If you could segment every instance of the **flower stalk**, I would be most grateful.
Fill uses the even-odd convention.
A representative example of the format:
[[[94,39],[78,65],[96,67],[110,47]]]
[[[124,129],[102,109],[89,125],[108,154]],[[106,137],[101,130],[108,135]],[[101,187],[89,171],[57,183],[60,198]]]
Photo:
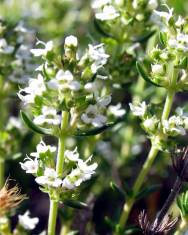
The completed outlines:
[[[62,112],[62,117],[61,130],[61,134],[59,138],[58,145],[58,151],[57,158],[56,171],[59,177],[62,177],[64,161],[65,147],[66,134],[64,133],[67,126],[68,122],[69,115],[68,112]],[[58,205],[58,201],[53,199],[50,199],[50,208],[48,226],[48,235],[55,235],[56,223],[57,219]]]

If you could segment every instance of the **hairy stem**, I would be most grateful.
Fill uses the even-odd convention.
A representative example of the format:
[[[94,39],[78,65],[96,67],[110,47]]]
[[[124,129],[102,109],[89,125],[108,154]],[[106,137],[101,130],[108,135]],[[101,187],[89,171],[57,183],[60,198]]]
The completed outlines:
[[[63,112],[62,115],[61,132],[62,132],[59,138],[58,145],[58,150],[56,167],[56,171],[59,177],[62,177],[63,172],[64,160],[65,145],[66,135],[64,132],[65,128],[66,129],[68,122],[68,118],[69,116],[67,112]],[[48,225],[48,235],[55,235],[56,226],[58,207],[58,201],[56,200],[50,199],[50,207]]]

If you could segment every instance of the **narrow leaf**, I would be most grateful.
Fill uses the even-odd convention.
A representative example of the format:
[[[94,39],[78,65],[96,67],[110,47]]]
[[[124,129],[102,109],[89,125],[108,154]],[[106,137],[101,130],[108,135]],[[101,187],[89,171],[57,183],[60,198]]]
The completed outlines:
[[[107,37],[113,38],[113,36],[106,32],[105,32],[97,19],[94,19],[94,25],[97,31],[104,36]]]
[[[20,110],[20,114],[22,119],[27,126],[33,131],[40,134],[52,135],[52,131],[49,129],[43,128],[36,125],[35,124],[28,116],[25,112],[21,111]]]
[[[121,189],[118,185],[113,182],[110,182],[110,186],[113,190],[117,192],[122,196],[123,196],[124,199],[126,195],[126,194],[123,189]]]
[[[146,41],[152,36],[154,35],[156,31],[154,30],[152,31],[147,32],[143,35],[132,39],[133,42],[137,42],[142,43]]]
[[[110,128],[111,128],[117,124],[118,123],[124,120],[124,118],[123,117],[118,119],[114,122],[112,122],[105,125],[101,127],[97,128],[93,128],[89,130],[77,130],[77,132],[73,135],[76,136],[80,137],[85,136],[90,136],[99,134]]]
[[[76,209],[88,209],[88,205],[82,202],[74,200],[67,200],[69,199],[65,200],[64,199],[63,203],[68,206]]]
[[[158,87],[162,87],[161,86],[153,82],[150,77],[149,77],[144,69],[142,64],[140,62],[136,62],[136,67],[138,72],[145,81],[148,82],[153,85]]]

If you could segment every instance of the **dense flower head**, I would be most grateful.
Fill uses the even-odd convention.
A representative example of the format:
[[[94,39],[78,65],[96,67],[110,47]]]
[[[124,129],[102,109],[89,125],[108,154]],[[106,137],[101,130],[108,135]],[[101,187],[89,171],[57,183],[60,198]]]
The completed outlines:
[[[77,54],[78,41],[76,37],[71,35],[65,38],[65,42],[64,46],[65,50],[62,61],[57,60],[61,57],[55,53],[55,46],[52,41],[45,43],[38,41],[36,45],[43,45],[44,49],[32,49],[31,52],[36,56],[42,57],[44,64],[43,64],[37,68],[38,76],[29,80],[29,86],[19,90],[18,96],[26,105],[30,105],[33,110],[34,117],[33,121],[36,125],[51,128],[58,128],[61,122],[61,110],[70,111],[72,122],[73,123],[80,127],[89,126],[99,127],[103,125],[107,122],[107,108],[111,101],[110,88],[104,92],[104,86],[102,85],[108,77],[106,75],[100,74],[100,70],[108,61],[109,56],[105,51],[104,44],[93,45],[89,44],[88,48],[81,56]]]
[[[151,15],[153,10],[155,10],[158,6],[158,0],[152,0],[148,1],[144,0],[135,0],[130,2],[126,1],[118,0],[102,0],[104,1],[96,0],[92,1],[92,7],[95,12],[95,17],[99,24],[106,33],[111,35],[115,38],[120,39],[120,37],[125,39],[130,40],[130,35],[135,36],[140,33],[145,33],[145,25],[151,25],[150,15]],[[139,24],[139,29],[138,27]]]
[[[75,190],[81,183],[86,181],[90,179],[95,172],[98,165],[95,163],[89,164],[92,158],[92,156],[85,161],[81,159],[76,146],[75,150],[66,150],[64,154],[65,160],[65,166],[69,172],[63,177],[58,175],[53,164],[51,164],[54,159],[54,154],[56,150],[55,146],[46,145],[42,140],[37,146],[37,152],[30,153],[30,157],[26,157],[24,162],[20,163],[22,169],[26,171],[26,172],[35,176],[35,181],[40,185],[44,187],[47,191],[56,188],[60,192],[72,190]]]

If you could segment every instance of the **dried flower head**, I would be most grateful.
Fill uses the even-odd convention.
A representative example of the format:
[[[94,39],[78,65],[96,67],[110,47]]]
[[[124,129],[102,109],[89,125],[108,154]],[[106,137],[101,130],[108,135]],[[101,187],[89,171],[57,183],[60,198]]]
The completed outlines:
[[[173,167],[179,177],[182,181],[188,181],[188,147],[176,150],[174,152],[172,155],[172,159]]]
[[[22,201],[26,199],[26,195],[22,195],[21,192],[20,188],[16,185],[14,187],[10,187],[9,184],[9,179],[7,179],[4,186],[0,191],[0,217],[4,215],[5,213],[9,211],[13,208],[17,207]]]
[[[152,224],[148,219],[148,217],[145,211],[142,211],[139,215],[138,220],[139,218],[139,223],[142,230],[143,234],[148,235],[162,235],[166,234],[173,229],[173,228],[177,222],[178,218],[172,219],[172,216],[170,215],[165,216],[161,223],[156,223],[155,220]]]

